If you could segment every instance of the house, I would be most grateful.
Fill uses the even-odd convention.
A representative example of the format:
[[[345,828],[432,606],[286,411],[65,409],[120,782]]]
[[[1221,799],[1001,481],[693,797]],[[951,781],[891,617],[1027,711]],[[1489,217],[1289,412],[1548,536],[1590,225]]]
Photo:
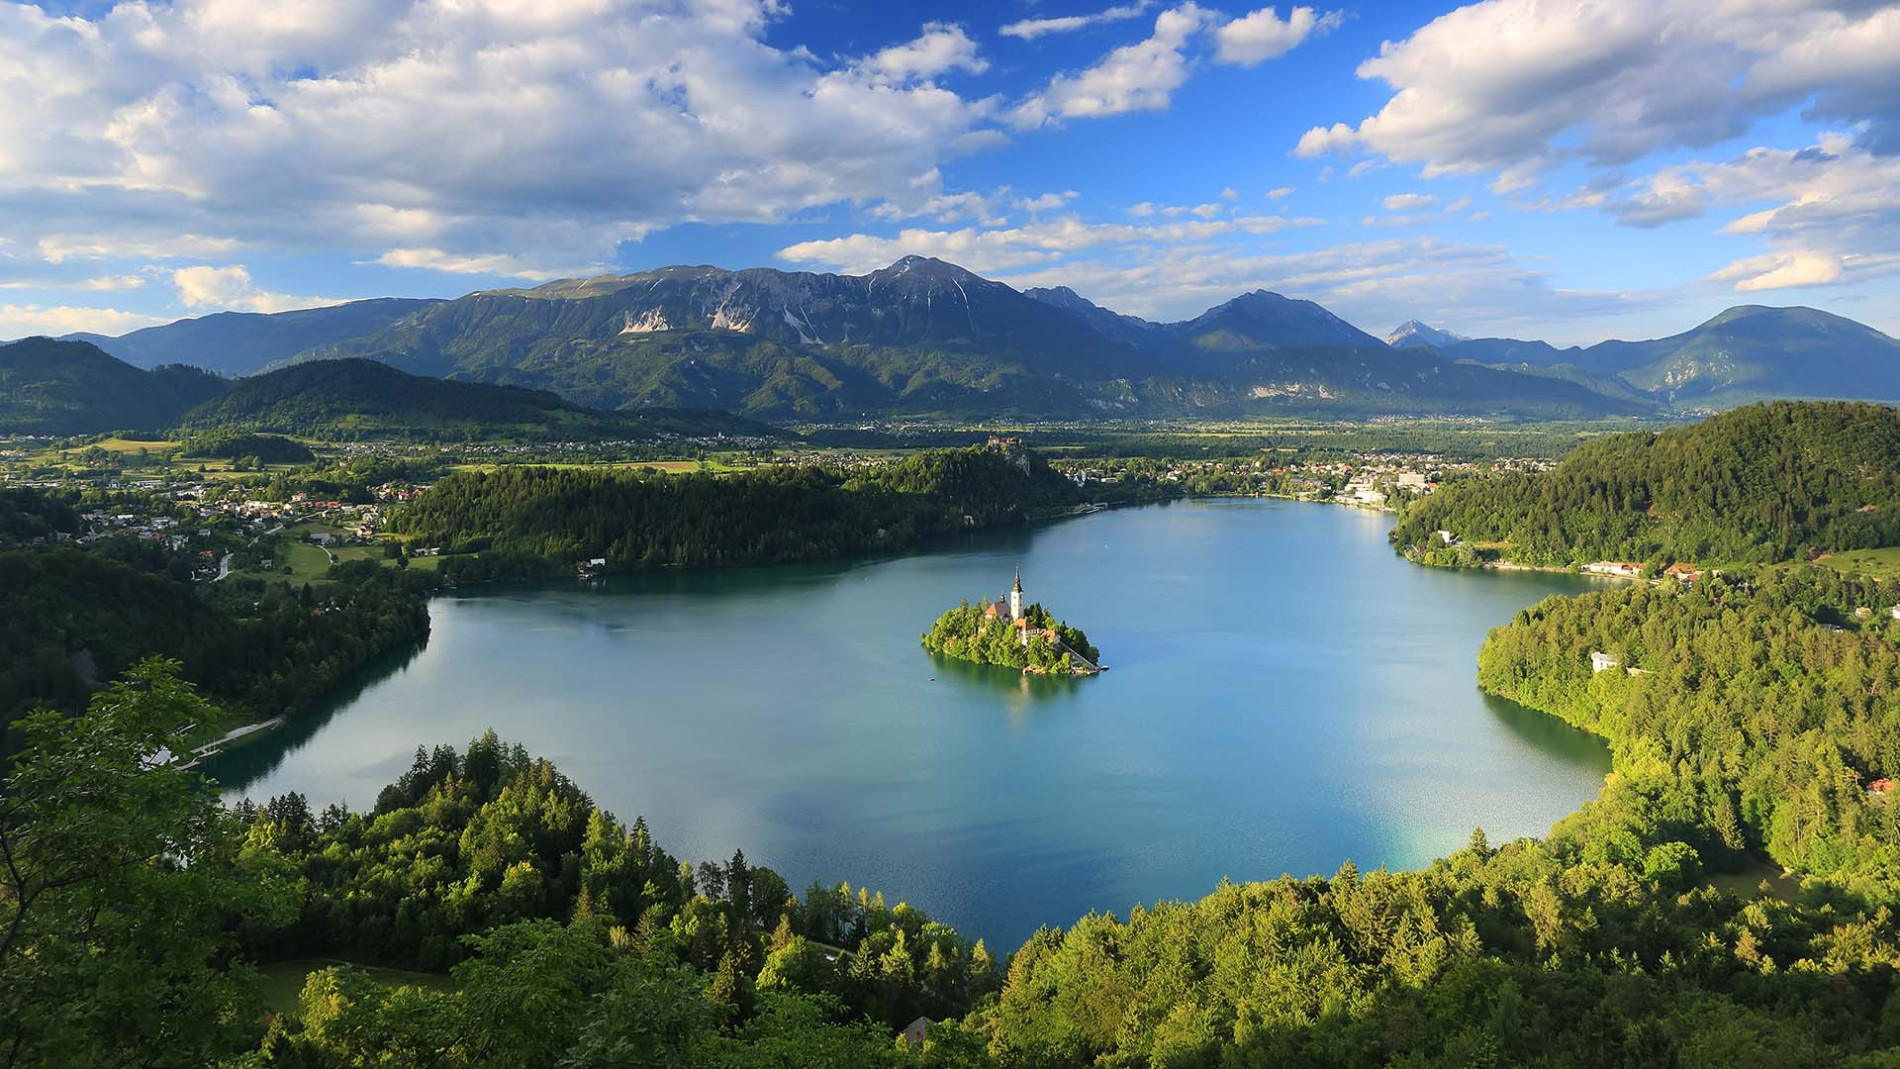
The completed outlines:
[[[1451,531],[1441,529],[1435,533],[1441,540],[1444,545],[1449,546],[1457,544],[1457,539]]]
[[[1890,614],[1893,619],[1900,620],[1900,605],[1896,605],[1890,609]]]
[[[1609,654],[1599,651],[1591,651],[1590,658],[1593,674],[1619,667],[1621,663],[1619,659]]]
[[[1703,573],[1692,565],[1682,562],[1676,562],[1663,571],[1665,576],[1672,577],[1685,584],[1690,584],[1700,580]]]
[[[1400,472],[1397,477],[1397,484],[1400,488],[1416,490],[1425,490],[1427,483],[1424,473],[1406,472]]]
[[[1645,567],[1641,564],[1625,562],[1599,561],[1583,565],[1581,570],[1585,573],[1630,578],[1637,578],[1642,576]]]
[[[921,1048],[927,1036],[928,1030],[932,1022],[928,1017],[919,1017],[903,1029],[899,1036],[903,1041],[912,1046]]]
[[[1884,777],[1875,780],[1868,784],[1866,790],[1869,795],[1877,797],[1884,795],[1893,789],[1893,782],[1889,779]]]

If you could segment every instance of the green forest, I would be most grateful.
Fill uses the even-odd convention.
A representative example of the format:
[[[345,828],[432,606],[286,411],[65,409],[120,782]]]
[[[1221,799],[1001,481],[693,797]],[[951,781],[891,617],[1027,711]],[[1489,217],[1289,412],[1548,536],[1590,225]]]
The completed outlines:
[[[190,583],[95,552],[61,549],[0,551],[0,673],[0,731],[27,709],[46,706],[77,713],[98,686],[113,679],[138,660],[156,653],[182,662],[185,677],[216,697],[232,717],[248,720],[302,713],[322,703],[336,686],[380,654],[427,637],[429,621],[422,595],[428,578],[391,569],[349,569],[350,581],[325,585],[320,593],[310,587],[235,578],[197,590]]]
[[[953,531],[1040,519],[1112,491],[1122,500],[1160,491],[1131,483],[1084,493],[1031,451],[975,447],[919,453],[887,465],[861,469],[790,466],[722,474],[653,475],[627,471],[515,467],[450,474],[392,518],[392,527],[420,546],[439,546],[448,554],[489,553],[536,562],[546,572],[570,570],[575,559],[606,558],[608,571],[806,561],[894,551]]]
[[[1900,773],[1900,624],[1890,612],[1900,600],[1900,584],[1842,575],[1828,568],[1804,565],[1764,571],[1750,583],[1726,576],[1684,590],[1673,583],[1629,585],[1541,602],[1492,634],[1480,654],[1480,686],[1607,738],[1613,747],[1618,777],[1600,800],[1572,821],[1588,822],[1606,850],[1628,853],[1660,838],[1685,842],[1706,859],[1757,851],[1793,872],[1842,879],[1856,891],[1889,901],[1900,875],[1900,799],[1869,792],[1869,785]],[[1595,671],[1589,653],[1607,653],[1616,665]]]
[[[1691,426],[1654,433],[1620,434],[1584,443],[1548,473],[1510,473],[1448,485],[1412,506],[1392,535],[1395,545],[1430,564],[1480,563],[1487,549],[1517,563],[1547,566],[1575,565],[1600,560],[1710,564],[1765,563],[1803,559],[1816,552],[1900,544],[1900,417],[1891,407],[1839,402],[1781,402],[1736,409]],[[1449,531],[1461,545],[1445,545],[1436,532]]]
[[[923,647],[930,653],[978,663],[1054,675],[1072,675],[1089,667],[1075,664],[1076,653],[1091,664],[1099,663],[1100,651],[1089,643],[1084,632],[1058,620],[1040,603],[1024,606],[1024,617],[1030,628],[1026,645],[1006,618],[986,616],[984,610],[965,601],[942,615],[922,637]]]

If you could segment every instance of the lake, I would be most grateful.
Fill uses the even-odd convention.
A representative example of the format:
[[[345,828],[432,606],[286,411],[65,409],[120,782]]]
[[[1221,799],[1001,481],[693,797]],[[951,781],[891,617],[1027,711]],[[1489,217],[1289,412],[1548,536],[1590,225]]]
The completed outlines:
[[[490,588],[434,601],[427,647],[385,665],[319,715],[224,756],[209,769],[235,791],[260,799],[289,790],[364,810],[408,765],[417,743],[462,743],[489,727],[551,760],[621,818],[644,814],[660,844],[683,859],[725,859],[738,847],[801,889],[814,879],[867,884],[1009,951],[1037,927],[1163,898],[1199,898],[1220,881],[1332,872],[1349,857],[1362,869],[1416,867],[1461,846],[1478,825],[1495,841],[1540,833],[1596,793],[1610,761],[1601,743],[1552,719],[1478,693],[1474,658],[1486,632],[1545,595],[1587,590],[1593,581],[1559,574],[1444,571],[1406,564],[1387,548],[1388,516],[1330,505],[1223,499],[1119,510],[1041,527],[975,534],[902,559],[615,578],[594,588],[568,583]],[[1057,681],[931,658],[918,640],[944,608],[1001,594],[1020,565],[1027,596],[1087,632],[1111,670],[1096,678]]]

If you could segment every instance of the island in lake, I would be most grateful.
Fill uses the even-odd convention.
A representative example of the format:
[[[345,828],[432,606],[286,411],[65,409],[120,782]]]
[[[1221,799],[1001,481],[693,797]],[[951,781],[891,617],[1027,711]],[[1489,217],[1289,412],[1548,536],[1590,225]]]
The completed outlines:
[[[1026,674],[1091,675],[1101,672],[1098,649],[1089,644],[1084,632],[1057,620],[1040,604],[1025,604],[1020,569],[1009,593],[979,607],[965,601],[943,614],[923,637],[923,646],[932,653],[983,664],[1014,668]]]

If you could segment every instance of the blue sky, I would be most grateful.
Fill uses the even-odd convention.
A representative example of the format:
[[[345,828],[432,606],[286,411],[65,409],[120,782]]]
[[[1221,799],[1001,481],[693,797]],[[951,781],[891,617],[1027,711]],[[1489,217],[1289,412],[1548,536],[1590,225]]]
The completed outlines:
[[[471,290],[682,262],[862,272],[910,253],[938,255],[1018,286],[1064,284],[1116,310],[1172,320],[1258,287],[1319,301],[1376,334],[1413,316],[1452,331],[1580,342],[1675,333],[1735,303],[1811,304],[1900,334],[1900,3],[1853,0],[1491,0],[1461,7],[1400,3],[1273,5],[1015,0],[947,5],[749,0],[192,0],[28,5],[0,1],[0,280],[0,338],[91,329],[110,334],[223,309],[271,311],[376,295],[454,296]]]

